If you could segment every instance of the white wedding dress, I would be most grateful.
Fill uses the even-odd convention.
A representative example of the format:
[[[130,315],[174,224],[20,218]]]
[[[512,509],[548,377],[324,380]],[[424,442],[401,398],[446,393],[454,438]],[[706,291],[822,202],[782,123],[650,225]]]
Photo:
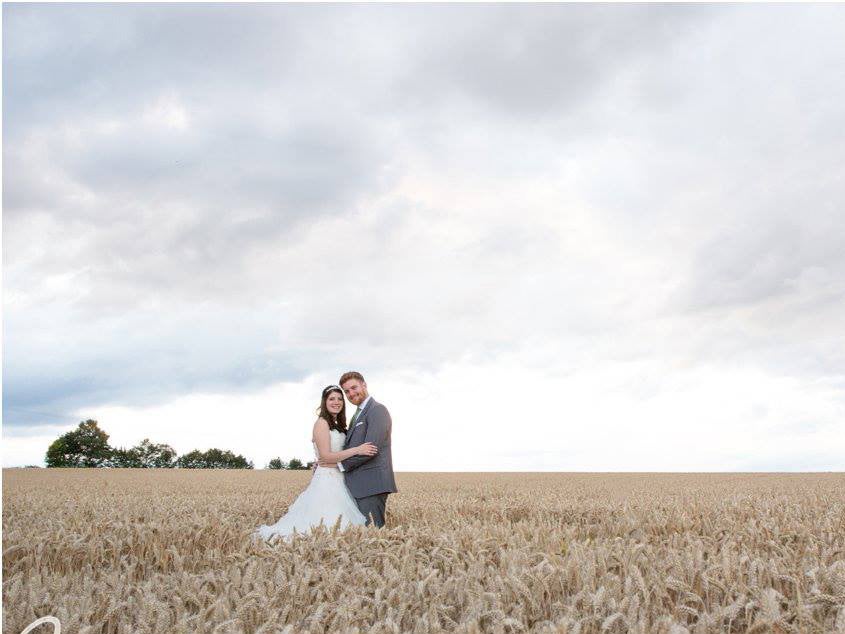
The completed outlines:
[[[263,525],[254,532],[254,536],[267,540],[276,535],[288,537],[294,532],[303,533],[322,523],[328,528],[332,527],[341,515],[340,529],[346,528],[351,525],[364,525],[367,519],[359,510],[345,483],[344,476],[336,467],[322,467],[318,465],[308,486],[289,507],[287,513],[272,525]],[[336,430],[330,430],[331,452],[342,451],[346,435]],[[314,447],[315,459],[319,460],[319,453],[316,444],[311,441]]]

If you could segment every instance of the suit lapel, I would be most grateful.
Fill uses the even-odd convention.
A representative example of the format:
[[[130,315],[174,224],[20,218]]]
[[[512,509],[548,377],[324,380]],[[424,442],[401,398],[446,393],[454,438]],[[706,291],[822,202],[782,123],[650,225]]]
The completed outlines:
[[[350,442],[355,428],[366,421],[366,416],[371,407],[375,402],[373,398],[370,398],[366,405],[359,415],[355,426],[348,430],[344,448],[348,448]]]

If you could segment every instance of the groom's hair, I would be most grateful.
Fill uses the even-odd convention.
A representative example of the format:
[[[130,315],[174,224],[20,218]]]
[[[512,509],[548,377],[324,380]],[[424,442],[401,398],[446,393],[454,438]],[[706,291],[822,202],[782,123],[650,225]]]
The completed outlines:
[[[347,380],[355,379],[363,383],[365,383],[364,377],[360,373],[356,371],[350,371],[345,373],[340,377],[339,384],[341,387]]]

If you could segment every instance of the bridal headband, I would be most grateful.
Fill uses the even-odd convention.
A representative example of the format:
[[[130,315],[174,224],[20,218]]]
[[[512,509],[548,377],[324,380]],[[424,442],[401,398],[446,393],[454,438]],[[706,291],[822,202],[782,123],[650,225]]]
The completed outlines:
[[[330,385],[323,389],[323,394],[333,389],[337,389],[338,390],[343,391],[339,386],[335,385]]]

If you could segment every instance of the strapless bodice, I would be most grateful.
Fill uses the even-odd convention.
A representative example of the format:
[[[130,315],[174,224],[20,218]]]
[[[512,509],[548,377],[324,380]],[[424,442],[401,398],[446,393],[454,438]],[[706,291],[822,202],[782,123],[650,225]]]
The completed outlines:
[[[335,430],[330,430],[330,447],[332,452],[338,452],[342,450],[345,443],[346,435],[345,433]],[[319,460],[319,452],[316,443],[312,441],[314,452],[315,460]]]

